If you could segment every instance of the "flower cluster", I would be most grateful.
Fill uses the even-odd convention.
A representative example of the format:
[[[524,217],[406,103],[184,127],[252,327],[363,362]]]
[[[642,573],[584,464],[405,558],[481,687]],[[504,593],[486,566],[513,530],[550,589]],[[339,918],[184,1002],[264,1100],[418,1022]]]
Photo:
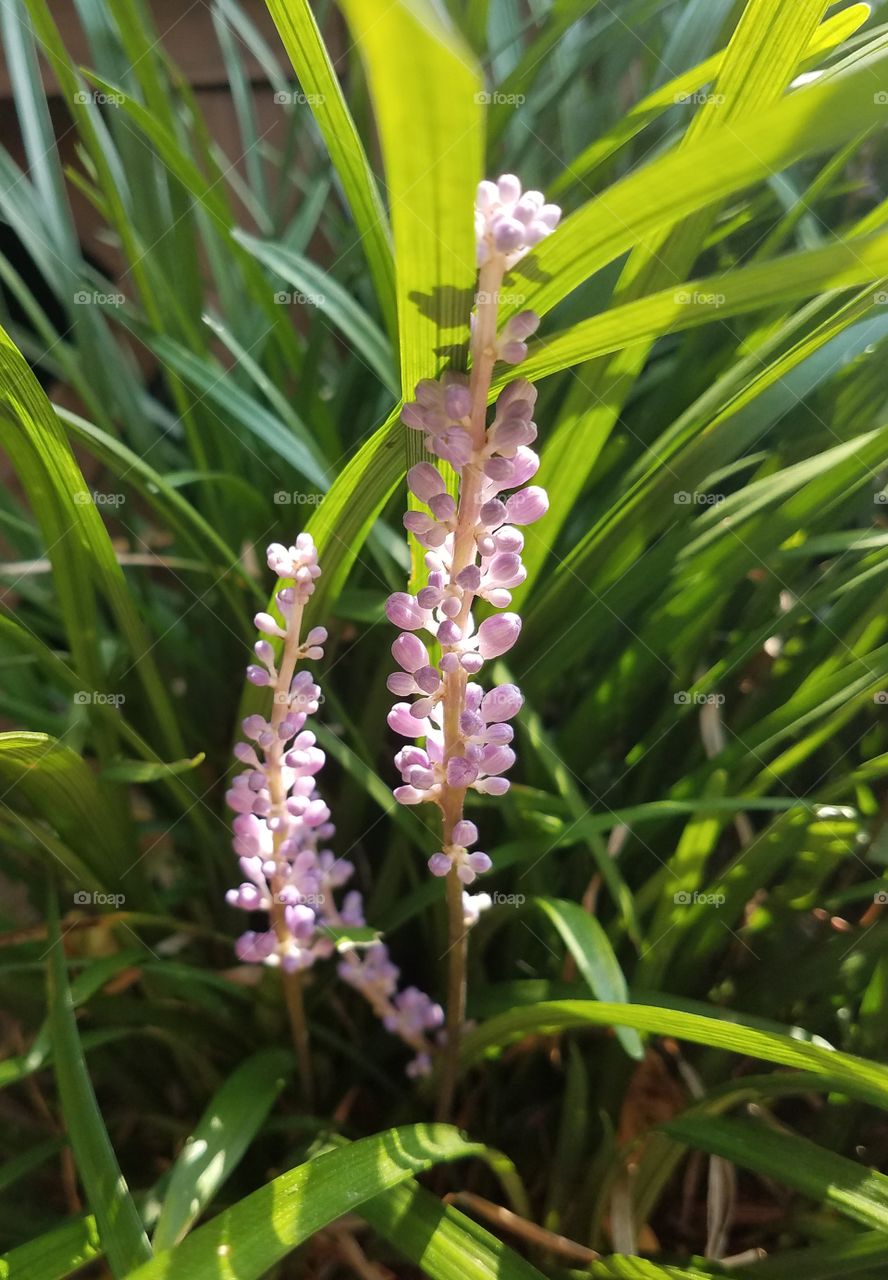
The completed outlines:
[[[320,690],[307,671],[294,669],[300,660],[320,660],[327,635],[323,627],[311,628],[303,642],[300,638],[302,615],[320,572],[314,542],[303,532],[292,547],[273,544],[268,548],[268,567],[289,584],[278,589],[275,600],[282,622],[267,613],[256,614],[255,623],[261,634],[254,650],[258,663],[248,667],[248,677],[255,685],[273,689],[271,716],[249,715],[243,722],[244,741],[237,743],[235,756],[246,768],[234,778],[226,799],[235,813],[233,845],[244,880],[227,894],[228,904],[246,911],[268,913],[269,928],[244,932],[235,946],[238,957],[245,962],[278,966],[286,975],[301,971],[334,953],[336,930],[365,926],[361,893],[348,891],[340,908],[334,892],[349,882],[354,868],[325,846],[334,832],[329,809],[318,793],[316,779],[326,760],[306,722],[318,710]],[[348,945],[338,966],[341,977],[366,997],[389,1031],[401,1037],[417,1054],[408,1070],[414,1075],[430,1070],[430,1033],[442,1024],[442,1009],[414,987],[398,992],[399,971],[380,940],[362,952]],[[277,656],[269,636],[280,642]]]
[[[484,266],[494,255],[503,255],[507,269],[511,267],[544,238],[554,230],[560,220],[561,210],[557,205],[547,204],[541,192],[530,190],[523,193],[519,179],[512,174],[500,176],[497,182],[483,181],[479,184],[475,208],[475,220],[478,266]]]
[[[388,688],[398,699],[387,721],[400,736],[421,742],[402,747],[395,759],[403,783],[393,793],[402,804],[436,803],[444,816],[444,847],[428,860],[433,875],[446,876],[452,871],[464,886],[492,866],[487,853],[472,849],[478,838],[477,827],[461,815],[467,790],[501,796],[510,787],[505,775],[514,762],[512,719],[523,705],[519,688],[508,683],[487,691],[474,680],[487,660],[506,654],[518,640],[522,619],[509,609],[513,590],[524,581],[522,529],[546,514],[546,491],[530,483],[537,470],[534,386],[521,377],[506,385],[489,416],[486,407],[494,362],[519,363],[527,353],[526,340],[536,329],[539,318],[530,311],[516,315],[497,333],[498,289],[507,270],[556,226],[561,212],[535,191],[522,194],[519,180],[506,174],[497,183],[481,182],[476,207],[478,256],[484,289],[479,289],[472,324],[472,369],[469,375],[452,372],[418,383],[415,400],[405,405],[401,418],[409,428],[422,432],[427,451],[452,467],[459,479],[459,497],[451,496],[443,473],[432,462],[417,463],[407,475],[409,490],[426,509],[408,511],[403,523],[426,550],[427,584],[414,595],[396,591],[386,603],[387,618],[401,631],[391,647],[398,669],[388,678]],[[440,656],[435,660],[419,632],[435,642]],[[466,920],[476,919],[477,911],[464,896]],[[477,607],[498,611],[476,621]]]

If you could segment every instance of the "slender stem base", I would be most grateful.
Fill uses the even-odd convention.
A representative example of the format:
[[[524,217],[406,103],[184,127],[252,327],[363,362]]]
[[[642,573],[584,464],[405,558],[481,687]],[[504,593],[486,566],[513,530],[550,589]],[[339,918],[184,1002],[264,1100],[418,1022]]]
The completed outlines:
[[[436,1117],[439,1122],[446,1122],[450,1119],[458,1076],[462,1030],[465,1019],[467,942],[468,934],[464,921],[462,893],[464,888],[453,869],[446,878],[449,941],[448,960],[448,987],[446,1017],[446,1042],[444,1050],[440,1090],[438,1095]]]
[[[314,1105],[314,1085],[308,1028],[304,1004],[302,974],[298,971],[288,973],[281,970],[281,978],[293,1045],[297,1063],[305,1108],[310,1111]],[[272,924],[278,937],[286,940],[287,932],[283,906],[274,903],[271,913]]]

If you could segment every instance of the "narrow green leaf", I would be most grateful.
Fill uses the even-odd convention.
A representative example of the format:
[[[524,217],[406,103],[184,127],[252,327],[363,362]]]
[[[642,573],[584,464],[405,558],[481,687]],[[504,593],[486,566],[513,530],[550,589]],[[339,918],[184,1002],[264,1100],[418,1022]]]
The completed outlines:
[[[132,783],[148,783],[189,772],[201,764],[206,754],[202,752],[193,757],[167,763],[158,761],[128,760],[115,761],[102,770],[101,777],[106,781]]]
[[[70,1222],[16,1248],[0,1257],[0,1280],[62,1280],[80,1270],[91,1260],[101,1256],[102,1251],[95,1218],[87,1217]]]
[[[358,48],[366,64],[382,147],[393,225],[402,394],[412,393],[417,380],[435,374],[440,364],[440,349],[465,340],[476,267],[473,219],[475,189],[482,175],[482,86],[480,70],[469,50],[430,0],[344,0],[343,6]]]
[[[423,1274],[437,1280],[543,1280],[540,1272],[499,1240],[452,1206],[446,1204],[411,1180],[362,1205],[359,1214],[403,1256],[420,1268]]]
[[[768,1125],[723,1117],[680,1117],[663,1126],[663,1131],[683,1142],[752,1170],[789,1187],[867,1226],[888,1232],[888,1178],[884,1174],[829,1151],[806,1139],[791,1133],[776,1131]]]
[[[328,273],[307,258],[284,245],[264,241],[237,230],[233,237],[240,243],[275,275],[285,280],[305,297],[307,306],[314,307],[334,324],[387,389],[397,396],[399,385],[393,365],[392,348],[386,337],[351,294]]]
[[[416,1125],[392,1129],[324,1154],[284,1174],[199,1228],[173,1249],[165,1251],[132,1273],[130,1280],[216,1280],[258,1280],[279,1260],[324,1226],[383,1191],[440,1162],[476,1155],[479,1147],[465,1141],[453,1127],[437,1125]]]
[[[486,1053],[531,1033],[553,1033],[590,1026],[624,1026],[699,1043],[841,1080],[848,1093],[888,1110],[888,1069],[878,1064],[816,1044],[794,1039],[789,1035],[755,1029],[724,1015],[706,1016],[653,1006],[569,1000],[546,1002],[514,1009],[497,1017],[468,1032],[464,1040],[463,1060],[466,1067],[485,1057]]]
[[[118,824],[106,791],[85,762],[69,747],[46,734],[18,732],[0,733],[0,771],[8,807],[19,793],[32,811],[56,830],[92,878],[92,882],[79,888],[118,892],[122,885],[122,876],[127,873],[126,887],[135,907],[147,890],[138,867],[128,872],[135,860],[126,830]],[[65,867],[76,881],[80,868]]]
[[[388,332],[393,336],[396,331],[396,310],[392,253],[388,221],[374,176],[308,0],[265,0],[300,82],[306,99],[314,115],[349,203],[368,262]]]
[[[123,1278],[152,1254],[139,1216],[121,1172],[100,1113],[81,1047],[65,965],[65,959],[55,900],[55,888],[50,886],[48,918],[51,944],[48,968],[48,996],[54,1053],[54,1068],[64,1117],[79,1174],[98,1225],[103,1249],[115,1278]]]
[[[627,984],[607,935],[596,918],[583,909],[580,905],[563,899],[539,898],[532,900],[551,920],[574,959],[583,977],[596,997],[614,1003],[625,1003],[628,999]],[[629,1056],[639,1060],[644,1057],[643,1045],[637,1032],[627,1028],[617,1028],[617,1035]]]
[[[152,1240],[155,1252],[171,1248],[182,1239],[236,1167],[264,1122],[276,1098],[292,1071],[292,1053],[271,1049],[256,1053],[241,1064],[216,1093],[171,1169],[168,1186]]]
[[[719,275],[696,279],[618,306],[585,320],[533,347],[522,367],[522,376],[535,380],[589,359],[667,334],[723,320],[738,314],[823,293],[876,282],[888,275],[888,232],[781,257]]]

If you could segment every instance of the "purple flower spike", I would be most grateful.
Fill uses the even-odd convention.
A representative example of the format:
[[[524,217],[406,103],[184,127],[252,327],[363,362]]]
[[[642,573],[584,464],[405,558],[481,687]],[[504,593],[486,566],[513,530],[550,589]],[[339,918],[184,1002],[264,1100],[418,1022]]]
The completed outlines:
[[[427,582],[414,597],[397,591],[386,604],[387,617],[402,631],[391,649],[400,669],[389,677],[388,686],[398,699],[387,720],[393,731],[418,745],[402,747],[394,758],[402,780],[393,795],[402,804],[434,803],[444,818],[443,848],[428,860],[431,874],[467,885],[491,868],[490,856],[472,847],[479,837],[475,825],[462,816],[467,791],[498,797],[510,788],[505,775],[515,761],[511,721],[524,701],[517,687],[507,683],[487,692],[476,680],[486,662],[507,654],[520,638],[521,618],[507,610],[525,577],[523,528],[544,516],[549,505],[543,488],[527,486],[541,464],[533,448],[538,429],[533,417],[538,393],[526,378],[514,378],[498,395],[492,414],[478,408],[490,402],[491,354],[512,365],[524,359],[540,317],[528,309],[497,325],[499,300],[505,273],[557,226],[562,212],[538,191],[525,191],[515,174],[479,184],[475,214],[480,280],[471,319],[471,374],[449,372],[417,384],[414,401],[405,405],[401,418],[408,427],[424,431],[427,450],[452,465],[459,478],[459,498],[454,501],[437,466],[422,461],[408,472],[408,489],[428,509],[409,512],[404,523],[426,549]],[[474,923],[484,905],[483,895],[463,900],[466,925]],[[415,633],[423,633],[438,646],[437,664],[431,666],[432,647]],[[448,1024],[448,1036],[459,1029]]]
[[[365,925],[360,894],[351,891],[339,910],[334,891],[349,881],[353,868],[324,846],[334,833],[330,812],[317,790],[316,779],[326,760],[313,734],[304,728],[308,716],[316,712],[322,694],[307,670],[295,670],[298,660],[320,660],[327,637],[325,627],[314,627],[300,640],[303,612],[320,572],[314,543],[308,534],[300,534],[291,547],[273,543],[268,549],[268,566],[293,584],[277,591],[276,600],[286,623],[280,626],[270,613],[257,613],[255,622],[261,637],[254,650],[262,665],[250,664],[246,675],[254,685],[274,688],[270,720],[257,714],[245,718],[242,728],[247,741],[236,744],[234,755],[245,769],[234,777],[226,799],[235,813],[233,846],[245,881],[226,894],[226,901],[238,910],[268,912],[270,928],[260,932],[248,931],[239,938],[234,949],[241,963],[275,966],[288,976],[301,974],[332,954],[331,929]],[[354,947],[345,946],[339,972],[348,983],[363,993],[388,1029],[402,1038],[415,1055],[407,1070],[414,1076],[428,1071],[434,1047],[428,1035],[444,1019],[439,1007],[414,987],[397,994],[399,972],[381,941],[362,957]],[[408,629],[394,642],[393,651],[412,694],[418,687],[411,672],[428,670],[429,654],[422,642]],[[417,629],[428,616],[409,596],[399,595],[391,610]],[[429,757],[419,752],[411,772],[430,782]],[[419,725],[402,703],[409,724],[408,737],[416,735]],[[431,495],[439,490],[428,475],[425,490]],[[266,637],[280,641],[279,655]]]

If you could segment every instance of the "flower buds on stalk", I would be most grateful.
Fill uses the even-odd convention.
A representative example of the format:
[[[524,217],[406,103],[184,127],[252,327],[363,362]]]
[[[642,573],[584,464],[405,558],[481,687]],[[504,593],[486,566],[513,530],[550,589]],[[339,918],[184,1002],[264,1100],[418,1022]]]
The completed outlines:
[[[334,832],[329,809],[318,793],[316,779],[326,760],[306,722],[317,710],[322,693],[307,670],[295,670],[298,661],[322,659],[327,632],[316,626],[300,639],[303,612],[321,571],[312,537],[302,532],[293,546],[270,545],[267,556],[269,568],[288,583],[279,588],[274,599],[282,621],[265,612],[257,614],[254,621],[261,637],[253,648],[258,662],[247,668],[248,679],[257,687],[273,689],[271,716],[249,715],[242,723],[244,737],[233,753],[245,769],[234,778],[226,799],[235,813],[233,845],[244,881],[226,895],[229,904],[244,911],[268,913],[269,928],[244,932],[235,947],[241,961],[279,967],[285,975],[301,972],[335,952],[335,930],[365,926],[361,894],[351,890],[338,908],[334,892],[350,880],[354,868],[326,846]],[[443,1022],[442,1009],[414,987],[398,992],[399,971],[383,942],[377,941],[361,952],[353,946],[343,950],[338,974],[366,997],[389,1031],[401,1037],[416,1053],[408,1073],[424,1075],[431,1067],[431,1046],[428,1035]],[[278,641],[278,654],[270,640]]]
[[[402,780],[393,794],[403,804],[435,803],[443,810],[444,846],[429,859],[429,870],[438,877],[453,872],[467,886],[492,865],[487,854],[475,849],[477,828],[461,816],[466,791],[502,796],[510,787],[506,775],[514,761],[512,720],[523,705],[517,686],[504,684],[486,692],[478,678],[485,662],[507,653],[520,638],[521,618],[509,610],[513,590],[524,581],[522,530],[547,513],[546,491],[531,483],[540,463],[534,452],[536,388],[520,377],[503,388],[490,415],[486,411],[493,362],[517,364],[527,355],[526,342],[540,322],[531,310],[512,316],[497,333],[498,290],[507,271],[557,226],[561,211],[536,191],[523,192],[516,177],[506,174],[496,182],[481,182],[474,211],[481,284],[472,321],[472,369],[469,375],[450,371],[417,384],[414,401],[405,404],[401,418],[409,428],[422,432],[428,452],[450,465],[459,477],[459,499],[448,494],[445,477],[434,463],[420,462],[407,473],[408,488],[427,510],[408,511],[403,523],[426,550],[427,584],[415,595],[396,591],[386,603],[387,618],[401,631],[391,648],[398,669],[388,678],[388,689],[398,698],[387,720],[394,732],[411,741],[394,758]],[[433,662],[428,642],[436,641],[441,656]],[[498,611],[477,621],[478,606]],[[464,909],[468,922],[477,917],[469,900]]]

